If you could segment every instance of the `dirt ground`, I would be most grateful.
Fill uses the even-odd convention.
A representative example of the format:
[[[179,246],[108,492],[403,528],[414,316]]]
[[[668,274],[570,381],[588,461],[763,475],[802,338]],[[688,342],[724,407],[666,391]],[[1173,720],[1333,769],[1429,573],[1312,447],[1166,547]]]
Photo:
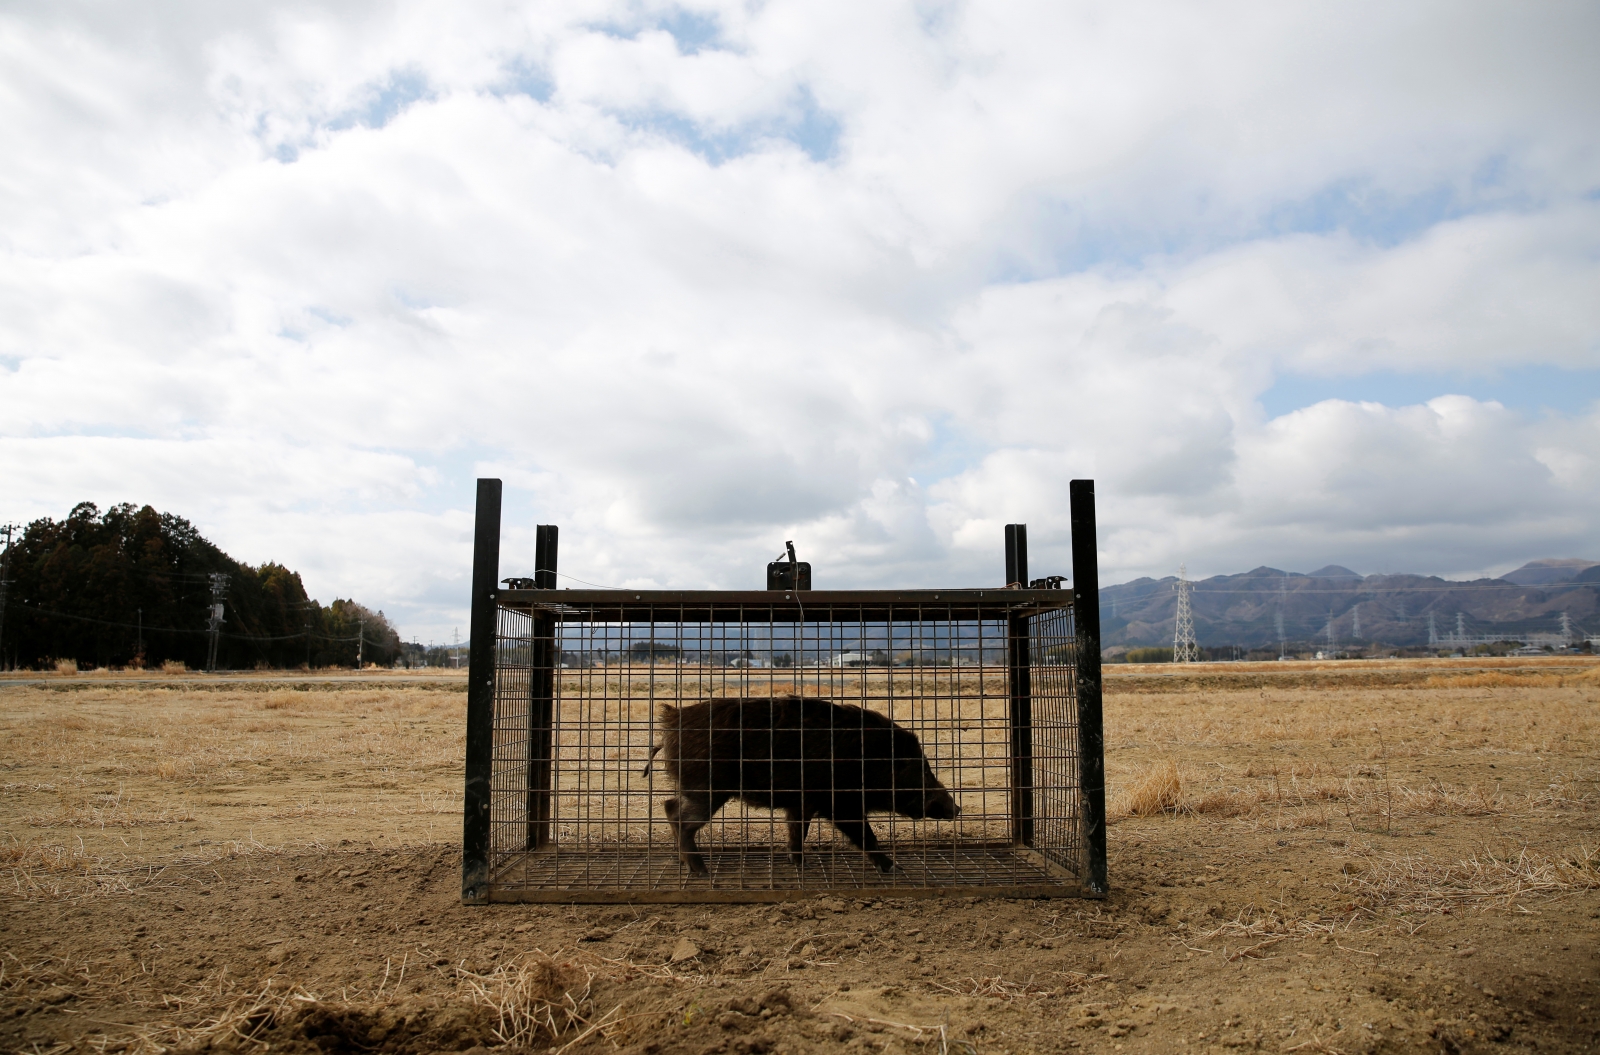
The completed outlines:
[[[496,1049],[798,1055],[837,1048],[967,1055],[1058,1051],[1600,1051],[1600,668],[1571,661],[1209,665],[1111,670],[1106,701],[1112,896],[1105,900],[815,899],[776,906],[460,906],[458,852],[464,687],[458,676],[405,680],[375,675],[318,681],[69,675],[0,680],[0,1048],[17,1051],[475,1052]]]

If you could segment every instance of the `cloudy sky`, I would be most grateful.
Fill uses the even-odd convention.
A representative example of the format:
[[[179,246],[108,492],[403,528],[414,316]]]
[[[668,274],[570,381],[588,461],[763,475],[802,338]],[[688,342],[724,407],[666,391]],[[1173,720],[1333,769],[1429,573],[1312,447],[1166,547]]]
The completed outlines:
[[[1600,11],[1594,4],[826,3],[175,3],[107,4],[49,0],[0,10],[0,520],[63,516],[76,501],[149,503],[186,516],[239,560],[287,562],[322,600],[349,595],[389,612],[409,638],[444,640],[465,618],[474,477],[495,474],[508,487],[503,575],[530,571],[534,523],[561,525],[563,584],[754,587],[787,538],[814,564],[817,587],[998,583],[1003,523],[1029,523],[1035,573],[1067,572],[1067,481],[1097,480],[1103,578],[1322,566],[1459,575],[1507,570],[1535,557],[1600,555]]]

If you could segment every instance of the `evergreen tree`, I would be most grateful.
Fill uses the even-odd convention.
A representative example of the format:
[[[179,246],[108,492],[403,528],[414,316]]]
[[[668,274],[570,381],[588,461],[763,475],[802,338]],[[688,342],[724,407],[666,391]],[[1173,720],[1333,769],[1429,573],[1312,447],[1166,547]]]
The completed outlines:
[[[60,522],[45,518],[32,522],[13,546],[11,557],[12,586],[7,608],[5,652],[23,666],[44,666],[61,657],[96,666],[155,665],[170,659],[198,669],[207,659],[207,628],[212,573],[226,574],[225,622],[219,644],[219,665],[226,669],[297,666],[306,662],[308,635],[312,665],[354,665],[361,620],[366,620],[364,661],[388,666],[400,655],[399,637],[383,615],[343,599],[326,609],[308,597],[298,573],[271,561],[255,568],[235,560],[207,540],[184,518],[129,504],[115,505],[102,514],[93,503],[80,503]]]

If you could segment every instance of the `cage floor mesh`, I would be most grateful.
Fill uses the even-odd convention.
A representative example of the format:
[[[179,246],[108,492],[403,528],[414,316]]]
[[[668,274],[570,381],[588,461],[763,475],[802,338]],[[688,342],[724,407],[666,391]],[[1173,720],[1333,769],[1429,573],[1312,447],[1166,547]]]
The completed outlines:
[[[824,894],[859,896],[928,897],[972,895],[1030,897],[1084,896],[1077,878],[1028,848],[1004,845],[893,846],[896,872],[880,873],[858,850],[808,852],[798,868],[785,852],[714,846],[705,848],[709,876],[691,876],[672,851],[640,848],[527,852],[513,856],[491,879],[489,900],[507,902],[755,902],[788,900]]]

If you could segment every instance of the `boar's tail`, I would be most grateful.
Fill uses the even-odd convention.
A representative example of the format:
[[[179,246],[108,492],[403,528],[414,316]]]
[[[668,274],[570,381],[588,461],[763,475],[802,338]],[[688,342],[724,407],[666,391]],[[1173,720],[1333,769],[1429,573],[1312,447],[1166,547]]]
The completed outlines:
[[[680,709],[674,705],[665,703],[660,706],[660,723],[664,730],[663,738],[675,736],[680,718]],[[652,746],[645,764],[641,771],[642,776],[648,776],[655,755],[663,749],[664,743]]]
[[[657,744],[652,747],[650,751],[645,764],[641,771],[641,776],[647,776],[656,754],[661,751],[663,745]]]

